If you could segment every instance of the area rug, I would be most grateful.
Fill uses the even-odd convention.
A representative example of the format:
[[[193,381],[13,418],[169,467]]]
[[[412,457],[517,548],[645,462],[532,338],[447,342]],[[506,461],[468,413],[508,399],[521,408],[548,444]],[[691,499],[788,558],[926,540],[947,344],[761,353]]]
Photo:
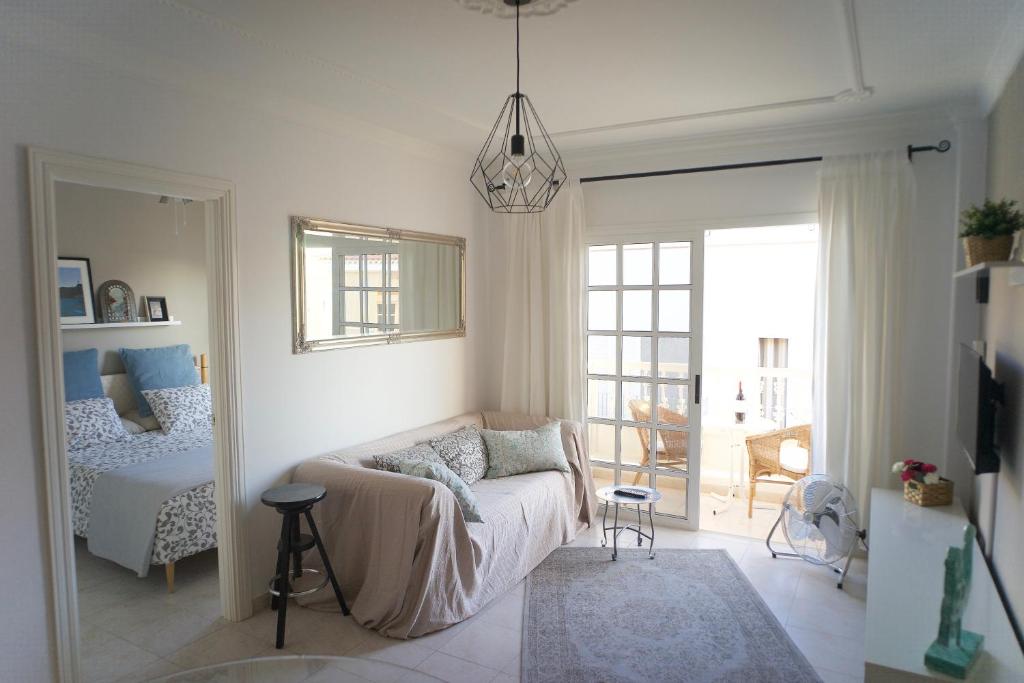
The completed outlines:
[[[687,682],[800,683],[821,680],[726,550],[658,550],[652,561],[645,550],[619,550],[618,561],[612,561],[610,548],[562,548],[555,551],[528,576],[524,620],[521,670],[523,683],[661,682]]]

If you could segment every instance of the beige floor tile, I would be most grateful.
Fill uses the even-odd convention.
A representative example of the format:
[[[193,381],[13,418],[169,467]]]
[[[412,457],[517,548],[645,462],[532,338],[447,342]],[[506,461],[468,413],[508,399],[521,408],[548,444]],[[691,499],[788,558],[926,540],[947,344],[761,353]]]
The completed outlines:
[[[431,649],[413,639],[407,640],[390,639],[371,632],[369,636],[363,640],[351,654],[377,660],[403,667],[414,669],[433,653]]]
[[[146,683],[150,681],[156,681],[176,673],[182,671],[181,667],[163,659],[161,659],[151,665],[140,670],[135,671],[117,680],[116,683]]]
[[[817,673],[822,679],[824,683],[862,683],[864,679],[864,675],[855,675],[837,672],[821,668],[816,668]]]
[[[785,596],[794,595],[803,570],[803,561],[785,558],[778,558],[774,559],[766,552],[762,554],[754,549],[750,549],[739,564],[740,568],[758,591],[768,593]]]
[[[116,636],[110,634],[101,640],[93,639],[91,649],[83,651],[81,659],[82,678],[86,683],[115,681],[120,678],[151,666],[159,662],[160,658],[154,654],[146,651]]]
[[[851,675],[862,675],[864,662],[864,654],[863,637],[859,639],[854,637],[834,635],[817,630],[787,625],[786,630],[797,646],[813,666]],[[823,614],[821,619],[826,619],[827,615]]]
[[[255,656],[265,650],[267,646],[266,642],[232,628],[223,628],[199,639],[166,657],[172,662],[187,669],[219,663],[239,660]]]
[[[229,622],[220,617],[212,618],[198,615],[181,610],[169,610],[154,620],[137,626],[121,635],[124,639],[164,658],[195,641],[227,626]]]
[[[443,653],[481,665],[502,670],[520,655],[521,631],[515,630],[484,622],[480,622],[467,628],[440,649]]]
[[[417,669],[450,683],[485,683],[494,679],[501,672],[451,656],[441,652],[436,652],[419,664]]]

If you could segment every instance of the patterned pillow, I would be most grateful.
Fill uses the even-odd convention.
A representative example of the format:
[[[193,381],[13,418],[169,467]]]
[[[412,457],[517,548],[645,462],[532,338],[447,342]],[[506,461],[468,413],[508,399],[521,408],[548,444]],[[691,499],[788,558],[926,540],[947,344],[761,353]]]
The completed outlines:
[[[465,481],[464,481],[443,463],[417,460],[399,462],[399,471],[403,474],[432,480],[443,484],[452,491],[463,513],[464,519],[468,522],[483,522],[477,499]]]
[[[131,437],[122,424],[111,399],[106,397],[70,401],[65,404],[65,424],[66,446],[68,450],[78,450],[106,443],[111,443],[129,440]]]
[[[199,384],[172,388],[143,390],[142,393],[146,401],[150,406],[164,433],[169,434],[211,429],[213,424],[212,415],[212,399],[209,385]]]
[[[388,453],[375,455],[372,457],[378,470],[399,473],[401,462],[442,462],[439,456],[428,444],[422,443],[411,447]]]
[[[561,424],[556,421],[534,430],[507,431],[482,430],[481,433],[488,450],[489,464],[485,478],[497,478],[538,471],[557,470],[568,473],[570,469],[564,453],[561,437]]]
[[[487,452],[479,430],[476,426],[472,425],[460,430],[432,439],[428,443],[438,454],[442,462],[466,483],[470,486],[481,479],[487,469]]]

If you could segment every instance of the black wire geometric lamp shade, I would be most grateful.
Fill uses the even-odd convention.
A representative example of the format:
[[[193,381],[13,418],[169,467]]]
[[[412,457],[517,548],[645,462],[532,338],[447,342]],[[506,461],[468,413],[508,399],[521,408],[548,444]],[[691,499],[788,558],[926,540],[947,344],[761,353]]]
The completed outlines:
[[[530,213],[543,211],[565,183],[567,176],[564,165],[559,154],[527,96],[521,93],[514,93],[508,97],[476,161],[470,178],[472,183],[484,200],[495,212],[518,213]]]
[[[567,175],[561,157],[529,99],[519,88],[519,5],[528,3],[521,0],[516,3],[516,92],[508,96],[477,158],[469,180],[493,211],[501,213],[533,213],[545,210],[566,181]]]

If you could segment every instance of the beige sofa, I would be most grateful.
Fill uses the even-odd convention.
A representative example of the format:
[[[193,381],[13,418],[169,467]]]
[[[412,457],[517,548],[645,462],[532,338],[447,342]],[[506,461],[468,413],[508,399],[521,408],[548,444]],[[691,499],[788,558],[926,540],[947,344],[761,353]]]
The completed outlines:
[[[472,488],[479,501],[484,523],[467,523],[451,491],[437,482],[374,469],[373,455],[393,451],[471,425],[500,430],[533,428],[548,423],[549,419],[504,413],[470,413],[300,464],[292,481],[322,483],[328,490],[327,498],[315,507],[314,515],[355,621],[396,639],[421,636],[465,620],[518,583],[555,548],[573,540],[578,530],[592,523],[597,508],[582,427],[574,422],[562,421],[562,441],[571,472],[548,471],[479,481]],[[338,609],[329,591],[319,591],[303,601],[321,609]]]

